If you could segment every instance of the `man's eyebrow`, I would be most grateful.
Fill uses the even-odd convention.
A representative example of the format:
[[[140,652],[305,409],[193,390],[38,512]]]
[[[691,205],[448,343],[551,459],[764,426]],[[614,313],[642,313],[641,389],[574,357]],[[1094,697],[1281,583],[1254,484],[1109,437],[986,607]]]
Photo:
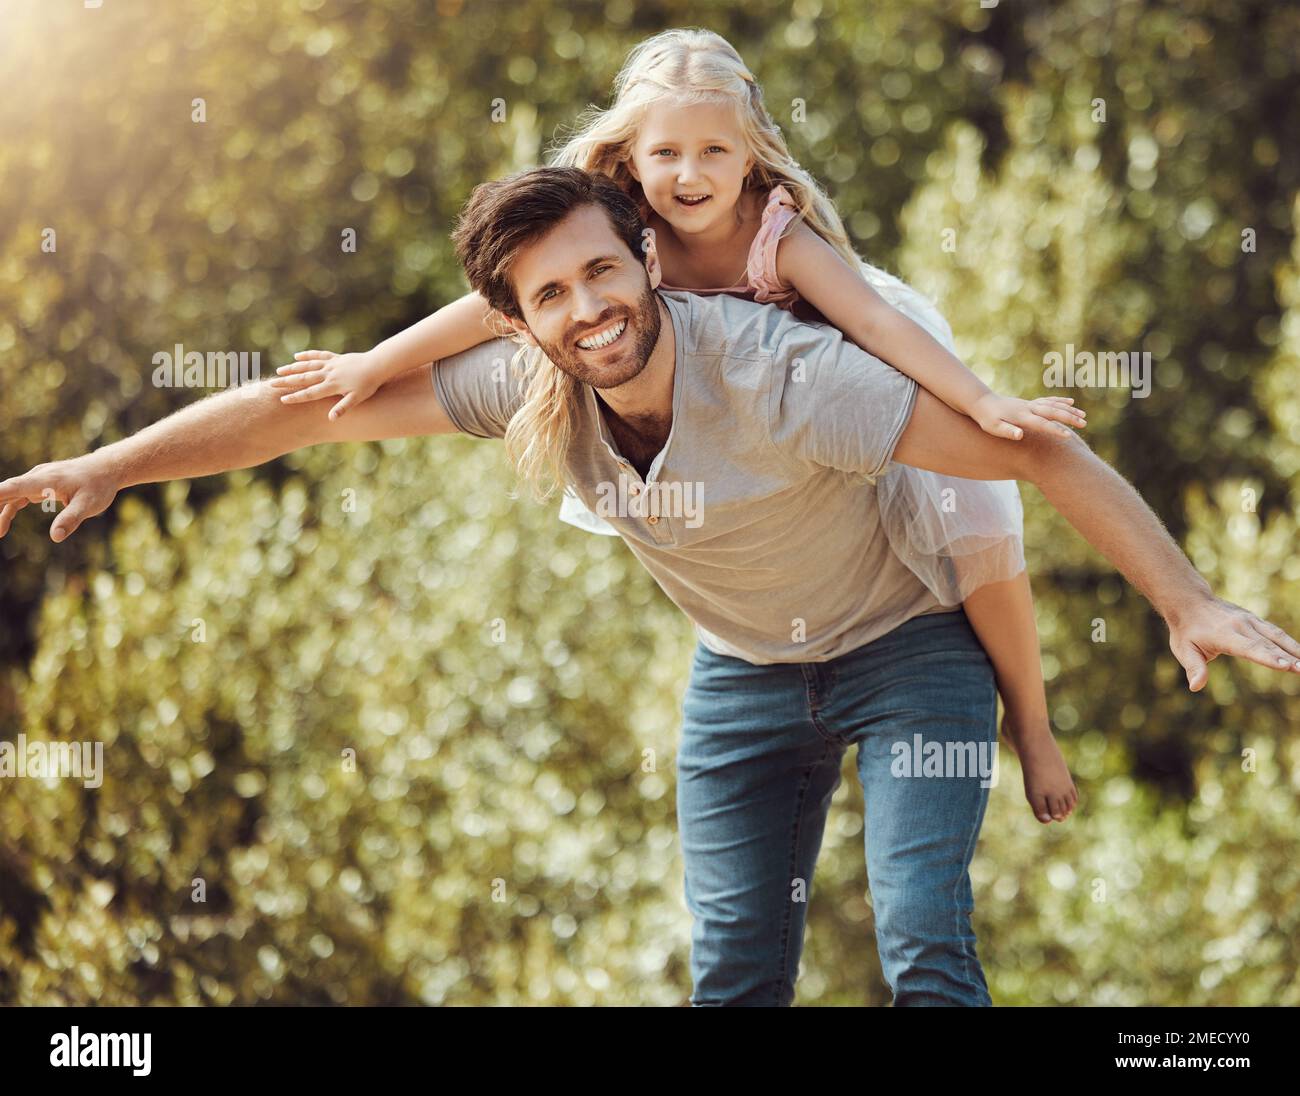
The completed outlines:
[[[609,262],[622,262],[621,257],[614,255],[602,255],[588,261],[581,269],[584,274],[588,273],[597,266]],[[562,288],[564,283],[557,279],[552,279],[535,291],[530,298],[530,304],[535,307],[539,302],[539,298],[552,288]]]

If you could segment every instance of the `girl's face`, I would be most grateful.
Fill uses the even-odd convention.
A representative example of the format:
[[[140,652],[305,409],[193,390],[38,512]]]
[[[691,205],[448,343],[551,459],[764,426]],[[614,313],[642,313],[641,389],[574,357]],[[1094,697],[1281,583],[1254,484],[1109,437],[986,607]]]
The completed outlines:
[[[731,221],[752,163],[730,105],[714,104],[684,105],[660,102],[649,108],[632,149],[629,171],[641,184],[650,207],[680,234],[695,234]]]

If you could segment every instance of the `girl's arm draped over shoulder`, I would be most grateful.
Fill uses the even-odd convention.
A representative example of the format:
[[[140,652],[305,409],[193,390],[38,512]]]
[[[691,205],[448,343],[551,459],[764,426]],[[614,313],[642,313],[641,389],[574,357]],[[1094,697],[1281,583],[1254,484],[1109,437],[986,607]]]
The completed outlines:
[[[363,353],[336,355],[313,350],[297,353],[295,363],[280,368],[272,386],[290,392],[282,397],[284,403],[307,402],[334,395],[344,396],[330,411],[330,419],[337,419],[344,411],[368,399],[385,382],[427,362],[448,358],[503,334],[491,327],[494,313],[479,293],[471,292]]]
[[[384,381],[425,363],[450,357],[503,334],[489,326],[493,311],[476,290],[447,305],[408,328],[376,345],[370,352],[379,364]]]
[[[891,305],[820,236],[802,222],[780,241],[777,252],[777,275],[860,347],[912,378],[954,410],[975,420],[986,433],[1015,440],[1023,436],[1023,428],[1064,432],[1064,427],[1050,425],[1049,420],[1075,427],[1087,425],[1083,412],[1071,406],[1074,400],[1054,397],[1028,401],[998,396],[926,330]]]

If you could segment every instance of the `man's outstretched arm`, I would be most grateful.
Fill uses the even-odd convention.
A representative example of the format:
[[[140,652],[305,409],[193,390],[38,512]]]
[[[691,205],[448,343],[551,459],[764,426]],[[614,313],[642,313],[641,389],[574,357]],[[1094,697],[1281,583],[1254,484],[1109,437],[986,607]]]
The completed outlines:
[[[1170,627],[1170,648],[1185,670],[1191,691],[1200,691],[1207,679],[1207,662],[1221,654],[1240,656],[1270,668],[1300,671],[1300,644],[1282,629],[1216,597],[1135,489],[1111,467],[1097,457],[1079,436],[1028,435],[1019,442],[992,437],[922,388],[918,390],[914,410],[891,456],[894,461],[948,475],[978,479],[1017,479],[1035,484],[1053,506],[1149,600]]]
[[[269,386],[270,378],[199,400],[127,438],[80,457],[35,466],[25,474],[0,482],[0,538],[7,533],[15,513],[28,504],[52,497],[65,506],[51,525],[50,536],[57,543],[68,537],[83,521],[104,511],[122,488],[145,483],[198,477],[258,465],[297,449],[327,442],[366,441],[452,432],[456,429],[435,398],[428,364],[391,379],[369,399],[335,422],[328,419],[331,401],[289,404],[280,401],[281,390]]]

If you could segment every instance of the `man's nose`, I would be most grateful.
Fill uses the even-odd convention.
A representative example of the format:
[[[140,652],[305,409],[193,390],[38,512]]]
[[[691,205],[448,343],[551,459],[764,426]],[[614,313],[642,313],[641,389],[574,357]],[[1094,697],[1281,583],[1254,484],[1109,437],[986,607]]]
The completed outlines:
[[[605,295],[584,284],[575,288],[572,297],[572,319],[575,325],[592,325],[608,310],[609,302]]]

